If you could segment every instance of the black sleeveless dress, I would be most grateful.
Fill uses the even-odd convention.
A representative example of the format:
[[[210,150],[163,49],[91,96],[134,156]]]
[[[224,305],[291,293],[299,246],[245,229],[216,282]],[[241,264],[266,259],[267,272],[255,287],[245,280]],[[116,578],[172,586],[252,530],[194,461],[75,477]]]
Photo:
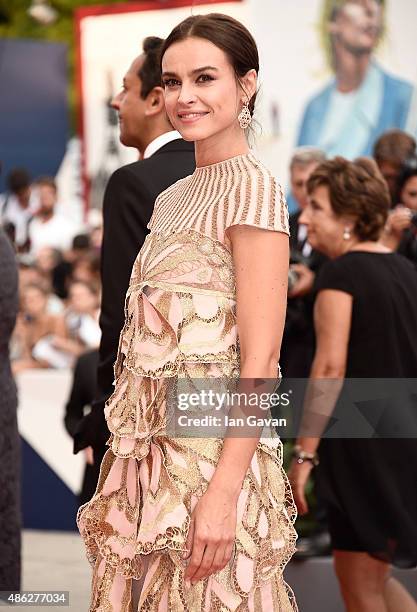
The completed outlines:
[[[329,528],[334,549],[367,552],[377,558],[404,568],[417,566],[417,440],[414,433],[407,434],[400,425],[405,398],[403,392],[417,377],[417,269],[409,260],[396,253],[373,253],[362,251],[353,251],[326,263],[321,270],[316,283],[317,290],[332,289],[344,291],[353,296],[352,322],[349,340],[345,386],[363,384],[365,391],[371,382],[364,379],[381,379],[380,386],[391,385],[395,389],[383,406],[378,406],[378,400],[362,402],[360,408],[365,416],[378,413],[378,418],[374,420],[374,433],[366,437],[347,436],[323,437],[319,447],[320,464],[317,469],[318,486],[328,511]],[[417,395],[410,392],[411,406],[407,411],[410,427],[409,432],[417,430]],[[346,419],[346,404],[340,397],[333,415],[336,423],[341,415]],[[381,397],[388,394],[381,390]],[[386,425],[379,430],[381,423]]]

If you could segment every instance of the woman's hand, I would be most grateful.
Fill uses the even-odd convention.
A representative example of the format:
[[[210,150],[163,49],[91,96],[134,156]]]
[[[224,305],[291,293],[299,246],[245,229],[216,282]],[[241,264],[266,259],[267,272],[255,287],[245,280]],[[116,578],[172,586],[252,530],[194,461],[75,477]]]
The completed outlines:
[[[385,227],[383,238],[382,242],[394,250],[397,248],[401,240],[404,230],[411,226],[412,221],[412,211],[403,205],[397,205],[389,214]]]
[[[84,454],[86,462],[89,465],[94,465],[94,461],[93,448],[90,446],[89,446],[84,449]]]
[[[412,211],[408,208],[402,205],[397,205],[394,210],[390,214],[388,219],[388,223],[391,230],[396,236],[401,236],[404,229],[410,227],[411,223],[412,215]]]
[[[225,492],[208,489],[198,501],[191,515],[191,522],[187,540],[187,546],[188,554],[184,554],[184,558],[191,557],[183,578],[187,586],[193,585],[199,580],[204,579],[224,568],[230,560],[233,551],[236,533],[237,507],[237,498]]]
[[[51,344],[54,348],[68,353],[77,357],[83,352],[83,348],[80,342],[76,340],[71,339],[63,337],[59,335],[55,334],[51,340]]]
[[[308,460],[300,464],[294,459],[291,464],[288,476],[291,485],[295,503],[299,514],[301,515],[306,514],[309,510],[305,495],[305,490],[311,470],[313,466]]]

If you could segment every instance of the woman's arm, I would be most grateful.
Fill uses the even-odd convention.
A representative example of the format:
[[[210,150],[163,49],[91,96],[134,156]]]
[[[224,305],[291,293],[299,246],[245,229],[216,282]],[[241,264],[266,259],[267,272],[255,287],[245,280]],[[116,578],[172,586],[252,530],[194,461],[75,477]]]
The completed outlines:
[[[246,226],[236,225],[229,229],[232,243],[236,285],[236,307],[237,325],[240,348],[240,378],[249,382],[244,387],[252,387],[249,381],[255,378],[272,380],[276,383],[278,371],[278,365],[286,312],[289,252],[289,243],[287,234]],[[248,438],[229,437],[225,439],[221,455],[215,472],[210,482],[209,488],[216,491],[223,490],[237,498],[240,492],[242,483],[248,469],[259,440],[259,435]]]
[[[315,453],[318,447],[321,436],[332,414],[343,384],[346,368],[349,338],[350,334],[353,297],[349,294],[340,290],[326,289],[319,292],[314,306],[314,320],[316,336],[316,351],[311,370],[309,383],[306,391],[301,429],[301,434],[296,443],[305,451],[309,453]],[[300,464],[293,460],[289,474],[295,501],[301,515],[308,511],[304,491],[312,466],[311,462],[306,461]]]
[[[82,353],[86,351],[86,347],[77,339],[65,338],[60,335],[55,335],[52,343],[53,347],[76,357],[79,357]]]
[[[58,349],[76,357],[78,357],[87,349],[78,338],[71,338],[69,332],[66,322],[65,317],[61,315],[53,315],[52,328],[54,336],[53,343],[54,348]]]
[[[42,368],[46,369],[50,367],[48,363],[42,360],[36,360],[29,357],[24,359],[19,359],[12,362],[12,371],[14,375],[18,374],[22,371],[29,369],[42,369]]]
[[[289,251],[288,238],[286,234],[243,225],[234,225],[230,230],[236,285],[236,306],[237,326],[240,348],[240,379],[273,379],[276,383],[286,307]],[[194,510],[187,544],[192,553],[184,578],[194,583],[225,567],[231,557],[236,533],[236,506],[241,487],[259,440],[261,429],[252,428],[251,437],[226,437],[218,464],[205,494],[201,497]]]

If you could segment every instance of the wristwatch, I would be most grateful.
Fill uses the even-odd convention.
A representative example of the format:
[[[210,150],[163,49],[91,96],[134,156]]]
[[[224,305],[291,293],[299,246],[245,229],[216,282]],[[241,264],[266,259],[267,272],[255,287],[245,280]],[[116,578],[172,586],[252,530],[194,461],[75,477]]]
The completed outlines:
[[[310,453],[302,449],[300,445],[295,445],[293,451],[292,456],[296,459],[297,463],[301,464],[306,461],[311,462],[314,467],[319,465],[319,461],[317,453]]]

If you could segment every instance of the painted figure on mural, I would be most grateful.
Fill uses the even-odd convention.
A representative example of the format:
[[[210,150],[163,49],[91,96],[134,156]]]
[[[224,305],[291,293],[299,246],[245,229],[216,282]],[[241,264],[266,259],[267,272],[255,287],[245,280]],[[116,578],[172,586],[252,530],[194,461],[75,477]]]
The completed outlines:
[[[384,18],[385,0],[324,0],[321,31],[328,61],[334,74],[330,82],[307,103],[301,123],[297,145],[314,145],[325,151],[329,157],[339,154],[351,159],[359,155],[370,155],[374,141],[385,131],[391,128],[407,129],[411,123],[410,112],[413,95],[413,87],[410,83],[387,72],[375,59],[374,54],[384,30]]]

